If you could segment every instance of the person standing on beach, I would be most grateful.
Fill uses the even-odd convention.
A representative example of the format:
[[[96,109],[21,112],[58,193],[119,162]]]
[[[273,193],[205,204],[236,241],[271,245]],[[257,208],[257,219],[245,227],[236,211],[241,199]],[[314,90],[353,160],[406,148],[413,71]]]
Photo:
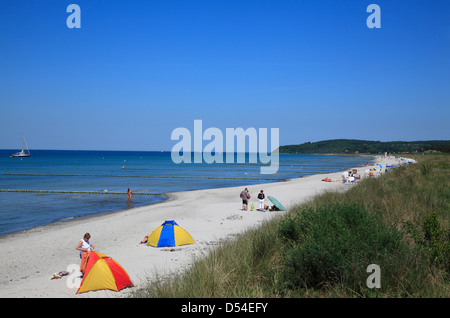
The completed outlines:
[[[91,237],[89,233],[86,233],[83,238],[78,244],[75,249],[80,251],[80,258],[82,257],[82,253],[85,252],[90,252],[91,248],[93,249],[95,247],[89,243],[89,240]]]
[[[240,197],[242,200],[243,208],[242,210],[248,211],[248,201],[250,198],[251,197],[247,188],[246,188],[240,193]]]
[[[265,196],[263,192],[263,191],[262,189],[258,195],[259,203],[259,210],[264,210],[264,200]]]
[[[131,198],[133,194],[132,193],[131,189],[129,188],[128,187],[127,196],[127,202],[131,202]]]
[[[80,251],[81,264],[80,265],[80,271],[84,274],[87,263],[87,262],[91,248],[93,249],[94,247],[89,241],[90,237],[91,237],[89,233],[86,233],[83,238],[78,244],[75,249]]]

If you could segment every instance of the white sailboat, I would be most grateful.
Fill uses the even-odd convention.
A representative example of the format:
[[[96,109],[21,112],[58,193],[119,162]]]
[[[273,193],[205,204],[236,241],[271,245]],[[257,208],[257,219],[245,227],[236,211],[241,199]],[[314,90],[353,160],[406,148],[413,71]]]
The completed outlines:
[[[25,140],[24,136],[22,134],[22,150],[19,152],[12,154],[11,157],[30,157],[30,153]]]

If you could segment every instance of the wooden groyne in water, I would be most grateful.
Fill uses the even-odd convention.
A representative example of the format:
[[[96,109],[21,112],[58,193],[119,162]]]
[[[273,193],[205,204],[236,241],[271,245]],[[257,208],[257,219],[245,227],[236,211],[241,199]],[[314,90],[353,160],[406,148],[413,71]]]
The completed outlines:
[[[128,193],[126,192],[121,192],[99,191],[82,191],[60,190],[45,190],[25,189],[0,189],[0,193],[3,192],[29,193],[38,193],[65,194],[98,194],[121,195],[125,195]],[[160,193],[140,192],[133,192],[133,195],[154,195],[156,196],[165,195],[164,193]]]
[[[3,175],[16,176],[50,176],[73,177],[97,177],[130,178],[159,178],[190,179],[213,179],[236,180],[261,180],[282,181],[286,180],[282,178],[267,178],[245,177],[222,177],[200,176],[170,176],[148,175],[141,175],[143,176],[135,175],[115,175],[93,174],[48,174],[26,173],[3,173]]]

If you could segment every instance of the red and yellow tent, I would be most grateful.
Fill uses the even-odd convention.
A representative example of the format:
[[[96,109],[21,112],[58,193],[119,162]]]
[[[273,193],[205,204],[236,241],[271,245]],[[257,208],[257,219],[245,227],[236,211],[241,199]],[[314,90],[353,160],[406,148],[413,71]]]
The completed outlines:
[[[134,286],[131,281],[127,272],[123,269],[121,265],[111,258],[104,254],[95,252],[96,251],[91,250],[87,263],[85,273],[77,293],[78,294],[89,291],[107,289],[115,291],[119,291],[124,288]]]

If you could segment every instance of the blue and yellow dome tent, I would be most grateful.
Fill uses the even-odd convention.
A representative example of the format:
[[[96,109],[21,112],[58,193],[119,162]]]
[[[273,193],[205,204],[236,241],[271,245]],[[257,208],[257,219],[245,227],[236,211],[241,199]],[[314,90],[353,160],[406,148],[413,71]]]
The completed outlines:
[[[174,220],[169,220],[171,221],[166,221],[160,226],[153,231],[149,236],[146,245],[150,245],[156,247],[171,247],[190,244],[194,243],[192,236],[184,229],[179,226]]]

